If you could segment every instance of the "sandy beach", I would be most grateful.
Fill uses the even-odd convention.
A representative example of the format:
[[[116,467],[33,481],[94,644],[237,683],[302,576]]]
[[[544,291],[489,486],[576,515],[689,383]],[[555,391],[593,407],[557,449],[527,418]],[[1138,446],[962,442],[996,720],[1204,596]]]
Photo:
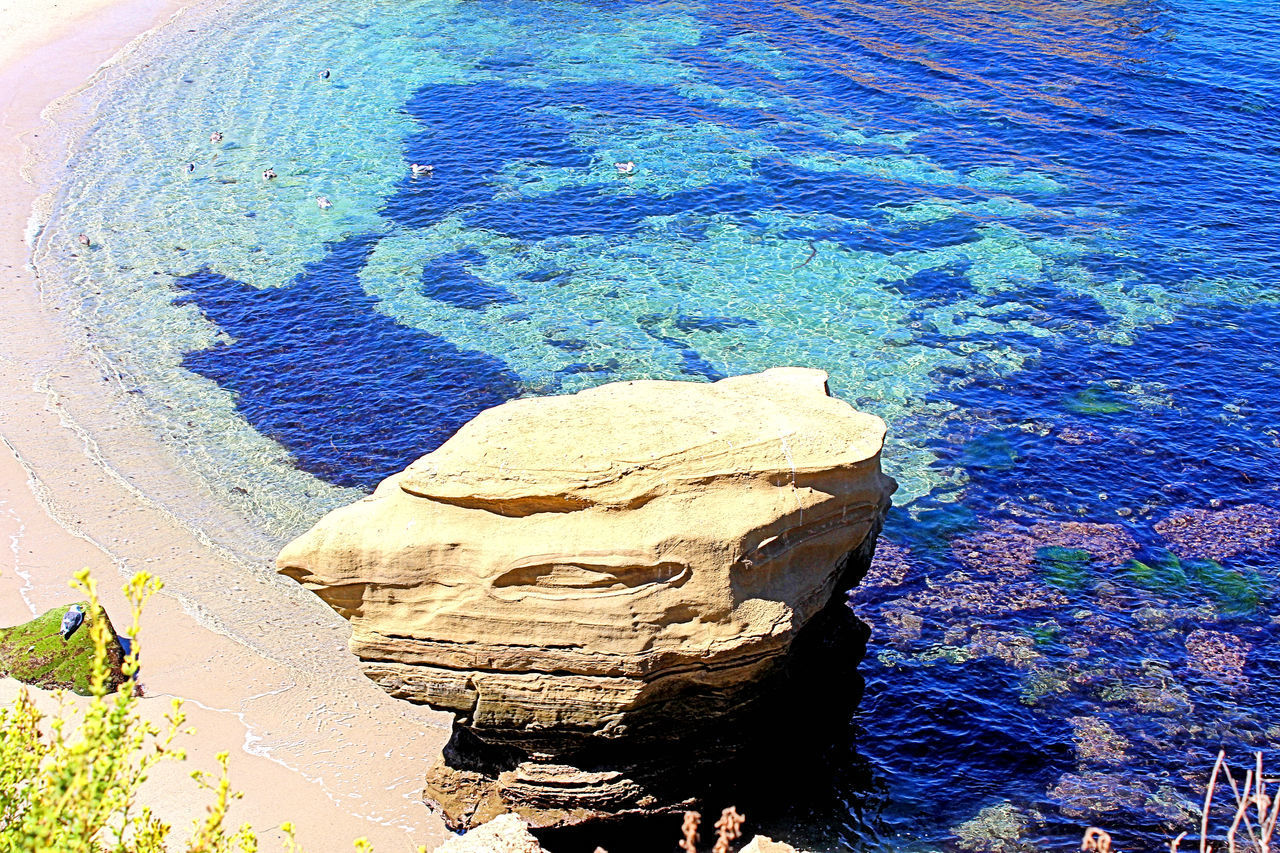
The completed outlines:
[[[143,569],[167,584],[145,613],[142,638],[144,713],[159,721],[174,696],[181,697],[197,734],[186,739],[187,764],[170,764],[148,782],[144,798],[174,827],[172,839],[183,839],[207,801],[188,777],[193,767],[213,771],[217,752],[229,750],[232,785],[246,794],[231,810],[232,823],[251,822],[260,832],[264,850],[276,849],[281,821],[293,821],[306,850],[349,850],[353,839],[365,835],[383,852],[436,847],[448,833],[419,799],[423,775],[448,735],[449,716],[392,700],[364,678],[345,648],[347,626],[318,599],[272,572],[266,542],[237,553],[260,553],[260,560],[235,557],[177,519],[148,494],[181,494],[202,488],[174,456],[140,431],[79,330],[61,320],[61,306],[43,300],[30,258],[31,242],[39,230],[42,193],[56,185],[62,139],[48,117],[47,106],[91,81],[102,65],[144,33],[183,13],[182,0],[4,0],[0,5],[0,199],[0,285],[6,310],[0,316],[0,542],[0,621],[12,625],[74,599],[67,585],[74,571],[87,566],[98,580],[109,611],[119,624],[126,618],[119,590],[123,578]],[[124,453],[133,461],[127,478],[106,461]],[[0,681],[0,701],[10,701],[18,685]],[[236,520],[213,518],[209,522],[234,535]],[[139,490],[139,471],[159,487]]]

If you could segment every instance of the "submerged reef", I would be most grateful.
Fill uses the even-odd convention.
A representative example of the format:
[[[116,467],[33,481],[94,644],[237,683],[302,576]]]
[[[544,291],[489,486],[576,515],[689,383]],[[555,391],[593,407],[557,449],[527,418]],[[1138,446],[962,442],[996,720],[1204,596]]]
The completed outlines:
[[[394,696],[456,712],[453,738],[427,780],[427,796],[442,807],[452,827],[466,827],[511,809],[541,827],[684,808],[704,793],[707,774],[724,771],[744,742],[761,741],[775,753],[789,750],[790,740],[756,735],[777,725],[768,708],[783,696],[813,719],[805,737],[828,727],[846,732],[849,702],[832,697],[823,671],[858,660],[865,635],[839,595],[865,573],[895,485],[879,468],[885,424],[830,396],[821,371],[783,368],[711,383],[641,381],[610,384],[573,395],[512,401],[478,415],[443,446],[384,482],[373,495],[332,513],[280,552],[277,568],[314,591],[352,622],[351,650],[364,661],[366,674]],[[834,692],[855,702],[860,691],[844,687]]]
[[[1280,737],[1280,729],[1256,712],[1259,692],[1276,690],[1274,642],[1280,621],[1268,614],[1275,596],[1271,552],[1280,536],[1280,512],[1256,500],[1177,511],[1159,520],[1122,524],[1046,517],[1044,508],[1007,501],[988,517],[947,505],[900,514],[881,538],[868,579],[851,594],[851,606],[871,628],[867,697],[883,697],[886,682],[935,706],[913,714],[877,698],[860,709],[860,748],[884,774],[903,760],[877,749],[877,716],[896,721],[895,742],[932,757],[928,766],[910,765],[922,803],[962,775],[973,785],[973,771],[943,734],[971,727],[987,732],[982,748],[1001,773],[991,788],[1005,799],[958,813],[951,830],[961,849],[1014,852],[1027,839],[1090,823],[1160,837],[1174,834],[1193,825],[1214,751],[1221,745],[1268,750]],[[991,732],[1008,731],[1008,751]]]
[[[1256,502],[1222,509],[1194,509],[1176,512],[1154,526],[1155,530],[1169,541],[1170,550],[1182,557],[1220,560],[1246,553],[1256,553],[1273,549],[1280,544],[1280,510]]]

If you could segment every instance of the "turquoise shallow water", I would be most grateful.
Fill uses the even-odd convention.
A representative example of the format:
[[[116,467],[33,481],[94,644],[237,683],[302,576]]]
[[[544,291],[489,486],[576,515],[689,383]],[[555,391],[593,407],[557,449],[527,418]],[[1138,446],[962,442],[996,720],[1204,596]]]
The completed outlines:
[[[126,366],[152,399],[202,414],[179,440],[198,445],[244,428],[226,395],[182,370],[182,357],[215,344],[221,334],[193,307],[174,307],[173,276],[205,269],[260,289],[288,285],[338,241],[375,234],[379,240],[357,275],[376,312],[463,349],[495,353],[515,376],[517,394],[570,391],[619,377],[727,375],[798,362],[828,369],[838,393],[873,409],[895,425],[891,461],[909,499],[958,478],[933,470],[917,424],[945,416],[953,407],[928,397],[940,369],[964,370],[976,361],[1000,371],[1015,371],[1035,349],[1023,341],[1052,334],[991,297],[1042,277],[1098,300],[1107,314],[1092,335],[1120,339],[1145,320],[1166,318],[1176,297],[1150,282],[1100,282],[1079,259],[1105,248],[1114,226],[1110,212],[1061,203],[1063,170],[1046,163],[949,163],[911,149],[917,126],[848,109],[839,93],[809,92],[798,64],[759,33],[729,31],[713,49],[699,43],[720,26],[700,7],[639,6],[466,9],[435,3],[320,6],[301,19],[290,6],[263,5],[237,19],[163,37],[165,61],[135,70],[102,104],[101,124],[78,153],[63,209],[77,212],[52,226],[101,234],[101,249],[69,264],[91,298],[84,308],[108,350],[130,354]],[[421,286],[423,269],[466,251],[455,267],[512,297],[464,306],[435,298]],[[946,275],[963,268],[971,286],[943,305],[922,307],[893,287],[922,274]],[[444,159],[433,177],[414,182],[406,176],[406,154],[416,145]],[[436,202],[468,181],[476,195]],[[912,325],[939,328],[938,341],[922,341]],[[547,26],[556,36],[533,48],[528,40]],[[634,174],[620,178],[614,162],[639,162]],[[274,448],[245,449],[266,464]],[[330,212],[316,207],[320,194],[335,200]],[[511,212],[524,223],[486,222]],[[268,183],[258,177],[269,166],[281,176]],[[546,93],[536,105],[515,96]],[[184,417],[164,418],[182,434]],[[365,487],[391,468],[364,475]],[[431,212],[414,216],[426,196]]]
[[[478,410],[514,396],[568,392],[611,380],[649,377],[703,380],[795,363],[829,370],[833,392],[891,424],[885,464],[902,485],[876,572],[854,601],[873,629],[857,743],[831,802],[777,818],[821,846],[914,845],[1006,850],[1000,832],[1061,841],[1084,821],[1125,826],[1146,844],[1181,825],[1212,751],[1269,746],[1276,691],[1272,656],[1277,508],[1277,160],[1275,12],[1240,4],[876,2],[797,3],[268,2],[181,22],[153,38],[88,95],[92,115],[36,254],[52,296],[74,306],[154,431],[205,479],[218,498],[281,539],[436,446]]]

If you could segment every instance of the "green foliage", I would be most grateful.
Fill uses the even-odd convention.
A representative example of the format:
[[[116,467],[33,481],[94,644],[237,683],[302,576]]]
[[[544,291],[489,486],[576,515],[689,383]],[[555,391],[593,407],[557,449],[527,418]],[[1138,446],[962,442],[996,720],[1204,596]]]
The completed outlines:
[[[0,826],[0,850],[92,851],[109,848],[124,851],[160,851],[168,828],[145,810],[133,813],[135,793],[150,768],[167,753],[184,720],[177,702],[168,718],[169,728],[164,734],[137,715],[132,678],[137,670],[137,645],[120,667],[127,680],[122,689],[110,695],[108,649],[112,639],[106,618],[92,618],[81,629],[92,644],[88,691],[92,699],[77,721],[64,704],[58,716],[46,720],[24,689],[12,708],[0,709],[0,725],[8,733],[0,749]],[[147,575],[137,575],[125,590],[135,613],[129,636],[134,639],[142,603],[159,588]],[[73,586],[88,595],[88,613],[99,614],[95,585],[86,572],[80,572]]]
[[[106,661],[109,669],[107,683],[113,691],[126,680],[122,670],[125,654],[102,608],[93,609],[88,601],[80,602],[85,612],[85,623],[66,641],[60,634],[60,624],[67,607],[55,608],[29,622],[9,628],[0,628],[0,674],[46,689],[69,689],[81,695],[90,695],[92,668],[95,651],[92,636],[92,622],[106,619],[108,642]]]
[[[1051,546],[1037,549],[1035,556],[1038,563],[1045,576],[1045,583],[1063,590],[1079,590],[1087,586],[1092,576],[1090,565],[1091,561],[1090,552],[1083,550]]]
[[[196,770],[191,776],[212,796],[203,820],[196,821],[186,845],[172,848],[167,842],[170,827],[137,802],[138,790],[152,768],[162,760],[185,760],[185,754],[173,744],[179,734],[189,733],[179,699],[174,700],[161,728],[140,717],[134,678],[138,669],[138,629],[142,606],[162,585],[146,573],[135,575],[124,590],[131,607],[130,653],[113,668],[111,648],[121,648],[99,604],[94,581],[82,570],[71,585],[87,596],[86,614],[93,614],[78,631],[89,644],[87,706],[78,711],[64,701],[56,715],[43,715],[24,687],[12,706],[0,711],[0,853],[44,851],[51,853],[163,853],[180,850],[190,853],[254,853],[259,849],[256,835],[247,824],[231,831],[224,825],[230,803],[241,796],[231,789],[227,774],[227,752],[218,756],[221,771],[216,779]],[[291,825],[284,824],[286,850],[298,853]],[[41,649],[40,628],[22,641]],[[367,840],[356,841],[357,850],[370,851]],[[124,676],[116,692],[113,672]],[[28,626],[49,619],[48,613]]]

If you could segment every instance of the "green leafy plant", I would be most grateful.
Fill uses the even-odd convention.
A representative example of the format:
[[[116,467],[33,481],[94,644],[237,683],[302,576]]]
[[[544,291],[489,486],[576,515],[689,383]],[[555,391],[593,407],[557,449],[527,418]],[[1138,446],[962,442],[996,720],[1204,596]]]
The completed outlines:
[[[1258,573],[1252,570],[1244,571],[1229,569],[1212,560],[1194,560],[1186,563],[1198,582],[1203,586],[1222,612],[1235,615],[1252,613],[1259,606],[1265,589],[1265,584]]]
[[[227,773],[227,753],[218,754],[220,771],[216,778],[197,770],[191,775],[212,796],[204,818],[195,822],[190,837],[182,847],[169,847],[170,827],[137,800],[140,786],[159,761],[185,761],[185,753],[174,744],[180,734],[190,734],[180,700],[175,699],[161,727],[139,715],[137,683],[140,617],[145,602],[161,588],[160,582],[145,572],[135,575],[123,588],[132,613],[126,634],[131,648],[120,667],[126,680],[112,693],[112,664],[109,651],[117,641],[101,609],[93,579],[82,570],[71,585],[86,596],[90,618],[85,621],[94,650],[89,670],[89,702],[80,711],[64,699],[55,715],[44,715],[24,687],[12,706],[0,710],[0,853],[43,851],[54,853],[165,853],[176,849],[192,853],[256,853],[259,840],[247,824],[232,830],[225,825],[230,804],[242,795],[232,790]],[[285,847],[291,853],[299,853],[292,825],[284,823]],[[355,847],[365,853],[372,847],[362,838]]]
[[[1208,596],[1223,613],[1230,615],[1250,614],[1259,606],[1267,590],[1265,583],[1257,571],[1232,569],[1210,559],[1181,559],[1171,552],[1165,551],[1155,559],[1145,562],[1133,558],[1124,567],[1124,572],[1135,585],[1157,592],[1170,592],[1183,590],[1193,586]]]

